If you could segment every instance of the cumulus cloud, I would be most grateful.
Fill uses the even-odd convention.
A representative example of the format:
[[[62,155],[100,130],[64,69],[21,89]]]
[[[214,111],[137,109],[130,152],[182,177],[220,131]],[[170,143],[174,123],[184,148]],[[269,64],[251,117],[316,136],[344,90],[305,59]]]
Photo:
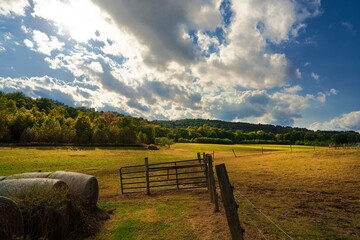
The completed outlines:
[[[23,16],[25,15],[25,9],[30,6],[28,0],[13,0],[5,1],[7,0],[3,1],[2,1],[0,5],[0,16],[2,15],[6,17]]]
[[[32,41],[28,39],[24,39],[24,44],[30,49],[37,52],[50,56],[53,51],[56,50],[62,50],[65,44],[64,43],[59,41],[56,36],[50,36],[50,37],[45,33],[38,30],[34,30],[32,33]]]
[[[360,132],[360,111],[356,111],[345,114],[343,114],[340,116],[325,122],[315,122],[311,124],[310,129],[317,130],[343,130],[341,131],[353,130],[359,132]]]
[[[312,102],[321,103],[326,101],[326,97],[336,94],[336,89],[314,95],[303,93],[300,85],[290,86],[287,81],[293,77],[301,78],[301,71],[292,64],[281,50],[273,51],[272,46],[294,40],[306,27],[305,20],[320,14],[320,1],[301,2],[288,0],[265,1],[259,0],[226,1],[216,0],[150,1],[146,0],[119,1],[103,0],[70,0],[66,1],[44,0],[32,0],[32,17],[42,19],[58,28],[58,32],[49,34],[28,28],[26,21],[22,23],[22,30],[27,36],[23,42],[29,49],[45,55],[44,59],[51,69],[65,71],[72,74],[73,79],[60,80],[47,77],[41,77],[21,79],[0,79],[7,90],[22,90],[31,96],[36,96],[40,93],[52,95],[49,86],[57,91],[58,100],[64,102],[66,96],[71,96],[69,101],[103,110],[114,109],[120,112],[148,118],[214,118],[235,121],[245,121],[291,125],[302,116],[300,112],[308,107]]]
[[[147,46],[149,50],[143,53],[143,57],[148,64],[156,65],[158,67],[165,65],[169,62],[174,61],[184,64],[189,64],[198,58],[197,54],[191,40],[188,36],[188,32],[193,29],[210,30],[214,30],[221,22],[221,15],[219,10],[220,2],[219,0],[204,1],[200,0],[195,0],[173,1],[169,0],[161,1],[149,1],[141,0],[131,1],[121,0],[116,2],[109,0],[94,0],[94,2],[107,11],[116,22],[119,28],[134,35],[142,44]]]

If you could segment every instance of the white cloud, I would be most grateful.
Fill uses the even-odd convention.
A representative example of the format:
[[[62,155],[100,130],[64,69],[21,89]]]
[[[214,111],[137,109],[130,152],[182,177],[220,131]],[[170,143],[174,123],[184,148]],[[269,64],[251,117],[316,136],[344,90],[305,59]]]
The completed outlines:
[[[32,41],[28,39],[26,39],[23,41],[25,45],[26,46],[31,49],[33,49],[34,45]]]
[[[87,65],[88,68],[93,70],[94,71],[98,73],[103,73],[103,69],[101,64],[98,62],[94,61]]]
[[[311,124],[310,129],[317,130],[344,130],[342,131],[353,130],[359,132],[360,132],[360,111],[355,111],[348,113],[335,118],[325,122],[315,122]]]
[[[32,33],[32,41],[28,39],[24,39],[24,44],[30,49],[37,52],[50,56],[53,50],[62,50],[65,44],[64,43],[59,41],[55,36],[50,36],[50,37],[45,33],[42,32],[38,30],[34,30]]]
[[[313,72],[311,74],[312,79],[316,80],[317,82],[320,78],[320,75]]]
[[[299,68],[298,68],[295,70],[295,74],[296,78],[301,79],[302,74]]]
[[[28,0],[2,0],[0,6],[0,16],[2,15],[8,17],[20,16],[24,16],[25,14],[25,9],[30,6]]]

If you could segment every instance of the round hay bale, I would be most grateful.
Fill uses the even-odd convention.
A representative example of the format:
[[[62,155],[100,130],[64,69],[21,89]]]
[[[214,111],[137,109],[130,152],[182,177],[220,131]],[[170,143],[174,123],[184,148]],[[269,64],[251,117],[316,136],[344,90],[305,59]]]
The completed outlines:
[[[149,145],[148,148],[148,150],[159,150],[159,148],[155,145]]]
[[[24,234],[32,239],[64,239],[65,235],[68,231],[70,223],[70,210],[69,189],[65,182],[56,179],[36,178],[28,178],[26,179],[12,179],[0,181],[0,196],[7,196],[16,202],[21,210],[24,221]]]
[[[22,215],[20,210],[18,206],[15,202],[8,198],[2,197],[0,197],[0,239],[17,239],[23,236],[24,234],[24,227]]]
[[[54,179],[59,179],[63,181],[68,185],[73,198],[78,201],[83,206],[88,210],[92,210],[96,209],[96,205],[98,200],[99,191],[98,182],[95,176],[79,173],[74,172],[56,171],[49,175],[49,178]]]
[[[20,198],[32,192],[36,191],[40,191],[43,193],[48,192],[54,189],[69,189],[65,182],[61,181],[61,180],[41,178],[25,178],[23,179],[11,179],[7,180],[7,179],[0,181],[0,196],[5,196],[5,197],[9,196],[20,197]]]
[[[28,172],[30,173],[26,173],[16,174],[5,177],[5,179],[15,179],[32,178],[46,178],[52,173],[50,172]]]

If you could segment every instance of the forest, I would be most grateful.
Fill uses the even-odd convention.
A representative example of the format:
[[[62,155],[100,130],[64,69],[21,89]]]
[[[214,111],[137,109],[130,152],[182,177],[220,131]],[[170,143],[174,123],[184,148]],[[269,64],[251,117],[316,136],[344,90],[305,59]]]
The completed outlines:
[[[0,144],[34,144],[55,145],[59,144],[114,145],[167,144],[174,142],[219,143],[223,144],[252,143],[298,144],[303,145],[356,144],[360,143],[360,133],[352,131],[343,132],[337,131],[312,131],[307,129],[258,124],[227,122],[216,120],[197,119],[169,120],[159,120],[149,121],[145,119],[122,115],[115,112],[105,112],[83,107],[72,107],[47,98],[32,99],[20,92],[10,93],[0,92]]]

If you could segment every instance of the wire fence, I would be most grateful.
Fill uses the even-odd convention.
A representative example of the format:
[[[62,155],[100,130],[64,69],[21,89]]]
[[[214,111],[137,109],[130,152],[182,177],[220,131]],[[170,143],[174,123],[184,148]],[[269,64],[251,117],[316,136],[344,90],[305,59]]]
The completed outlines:
[[[237,194],[239,197],[239,199],[242,199],[244,203],[245,202],[249,204],[253,210],[257,212],[265,221],[278,230],[288,239],[293,239],[293,237],[277,223],[273,220],[267,215],[248,198],[244,195],[237,192]],[[244,216],[252,223],[252,224],[257,230],[260,234],[263,239],[267,239],[267,238],[264,233],[265,231],[259,226],[261,225],[257,223],[257,221],[250,217],[246,214],[241,215]]]

